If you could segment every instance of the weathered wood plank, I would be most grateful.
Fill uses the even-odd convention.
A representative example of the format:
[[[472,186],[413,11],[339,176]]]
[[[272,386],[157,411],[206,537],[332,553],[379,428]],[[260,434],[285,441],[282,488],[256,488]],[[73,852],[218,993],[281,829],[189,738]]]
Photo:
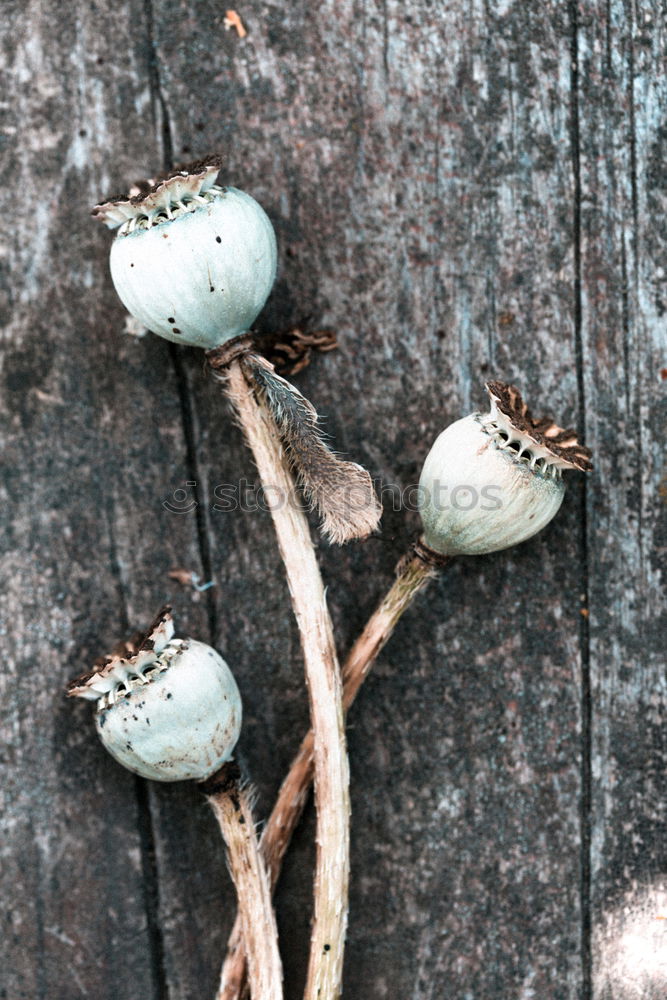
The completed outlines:
[[[5,750],[2,893],[12,917],[3,945],[1,990],[9,997],[183,1000],[212,993],[234,906],[217,830],[194,786],[146,788],[118,769],[97,744],[87,708],[62,702],[63,682],[130,624],[139,626],[162,600],[175,597],[182,629],[215,641],[237,672],[246,705],[240,756],[258,786],[258,813],[265,814],[307,720],[299,649],[267,514],[213,509],[216,485],[255,480],[252,466],[215,386],[202,377],[200,355],[122,335],[123,315],[107,276],[108,235],[90,225],[86,210],[99,194],[174,157],[220,148],[229,156],[224,178],[255,193],[273,217],[281,245],[281,275],[262,322],[269,329],[308,317],[338,330],[342,350],[319,360],[297,380],[326,416],[333,442],[390,486],[410,487],[432,439],[445,423],[483,402],[482,381],[492,374],[518,381],[534,403],[573,423],[580,412],[599,467],[586,493],[574,482],[558,519],[542,536],[511,553],[462,562],[433,586],[402,624],[349,720],[353,784],[353,884],[346,994],[377,997],[654,998],[657,981],[634,974],[661,930],[665,792],[660,721],[664,703],[664,624],[660,619],[664,405],[663,233],[664,19],[658,4],[596,3],[576,12],[559,4],[295,3],[286,8],[254,0],[239,10],[250,32],[244,41],[223,28],[224,11],[211,2],[59,6],[42,0],[25,8],[11,3],[5,46],[11,107],[3,177],[22,177],[11,189],[11,276],[3,269],[3,410],[9,427],[3,457],[3,731]],[[387,510],[380,539],[321,553],[342,651],[358,633],[417,524],[413,513]],[[308,935],[313,817],[298,835],[278,896],[288,1000],[300,996]],[[167,579],[173,564],[212,574],[217,586],[201,597]],[[169,513],[161,503],[195,479],[199,506],[191,513]],[[33,675],[39,661],[54,664],[38,688]],[[590,638],[579,611],[588,595]],[[592,900],[592,977],[587,918]],[[592,740],[592,815],[587,810]],[[581,239],[581,301],[575,294]]]
[[[663,281],[667,268],[667,233],[664,222],[666,188],[664,180],[666,104],[665,55],[667,23],[661,3],[592,4],[581,13],[578,35],[580,87],[582,215],[582,335],[585,365],[587,435],[598,455],[598,472],[588,501],[590,592],[592,778],[591,855],[593,956],[593,996],[605,1000],[653,1000],[667,990],[667,860],[665,830],[667,793],[665,736],[667,624],[664,601],[665,544],[664,445],[667,411],[664,370],[667,342]]]
[[[491,8],[487,5],[369,4],[245,4],[241,12],[250,33],[244,41],[222,31],[222,11],[210,4],[186,6],[165,1],[155,5],[156,51],[177,154],[221,147],[229,159],[224,178],[249,190],[265,204],[280,234],[282,273],[264,317],[265,326],[285,326],[307,315],[338,330],[342,348],[303,373],[298,382],[324,412],[334,443],[389,483],[412,485],[432,439],[445,423],[484,401],[482,383],[492,372],[519,382],[539,405],[573,420],[577,410],[574,340],[573,175],[568,129],[571,27],[561,6]],[[456,566],[405,621],[351,720],[354,868],[346,992],[353,996],[579,996],[579,948],[579,504],[575,488],[556,524],[541,538],[517,551]],[[239,672],[249,711],[241,752],[260,790],[259,813],[267,808],[305,720],[298,648],[266,515],[210,514],[214,574],[230,583],[219,591],[219,644]],[[215,936],[229,897],[201,899],[186,875],[202,864],[186,844],[164,838],[160,858],[164,907],[180,916],[170,925],[168,950],[180,971],[174,996],[183,997],[205,962],[215,964],[223,939]],[[388,513],[382,539],[322,554],[342,647],[349,644],[377,599],[410,535],[402,513]],[[288,998],[300,995],[308,930],[312,827],[299,840],[279,895]],[[250,462],[222,415],[218,392],[198,381],[199,451],[211,485],[252,476]],[[193,954],[186,915],[197,911],[209,935]]]
[[[102,1000],[158,996],[160,979],[159,937],[152,919],[151,833],[148,814],[134,778],[115,765],[96,740],[88,704],[64,702],[64,683],[121,636],[129,623],[138,626],[176,586],[165,575],[174,561],[192,560],[196,547],[190,523],[172,520],[166,536],[161,500],[186,475],[180,410],[168,349],[153,338],[135,342],[123,333],[124,315],[107,277],[108,235],[90,223],[89,210],[98,197],[154,163],[156,155],[142,4],[103,8],[82,4],[4,4],[4,93],[9,99],[3,152],[5,264],[3,271],[2,395],[3,433],[2,671],[3,809],[1,844],[3,916],[1,995],[62,1000],[91,995]]]

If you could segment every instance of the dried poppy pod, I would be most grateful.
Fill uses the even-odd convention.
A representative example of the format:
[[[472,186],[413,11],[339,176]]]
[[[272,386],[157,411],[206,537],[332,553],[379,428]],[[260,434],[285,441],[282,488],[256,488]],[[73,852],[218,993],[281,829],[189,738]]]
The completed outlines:
[[[212,647],[192,639],[175,639],[173,620],[169,608],[164,608],[158,615],[145,635],[126,645],[122,652],[103,658],[93,670],[70,683],[67,694],[96,701],[95,725],[101,741],[116,760],[130,770],[147,778],[160,781],[201,780],[210,776],[230,759],[239,736],[242,711],[239,691],[229,667]]]
[[[256,417],[263,408],[279,441],[280,462],[292,469],[306,495],[322,514],[324,534],[337,543],[365,537],[377,527],[381,512],[368,472],[356,463],[341,461],[323,441],[316,410],[294,386],[276,374],[272,364],[257,354],[249,330],[270,293],[276,275],[277,253],[275,234],[266,213],[254,199],[238,189],[216,185],[222,159],[216,155],[179,168],[157,179],[138,182],[127,197],[109,199],[95,206],[92,215],[117,232],[110,251],[110,270],[117,294],[134,319],[168,341],[205,348],[210,368],[229,394],[247,436],[250,410],[242,417],[239,410],[250,389],[258,404],[251,407]],[[278,482],[255,453],[261,478],[274,488]],[[241,380],[230,377],[235,369]]]
[[[113,757],[128,769],[144,777],[159,781],[198,780],[213,809],[227,847],[228,863],[237,892],[240,917],[243,924],[253,995],[271,1000],[282,1000],[282,970],[266,870],[259,849],[248,789],[241,780],[238,766],[230,759],[240,732],[241,704],[238,688],[226,663],[212,647],[191,639],[173,639],[174,627],[169,607],[162,608],[147,632],[123,644],[120,651],[97,662],[93,670],[70,683],[67,694],[97,701],[96,726],[100,738]]]
[[[126,309],[148,329],[174,342],[212,349],[249,329],[269,296],[276,274],[277,252],[275,235],[269,217],[251,196],[235,188],[215,185],[221,160],[213,158],[176,171],[154,183],[146,181],[134,195],[105,202],[93,209],[93,216],[118,231],[111,248],[110,267],[115,288]]]
[[[523,541],[544,526],[559,509],[564,491],[561,475],[563,468],[591,469],[590,450],[578,444],[573,431],[563,431],[550,420],[534,421],[516,389],[499,381],[487,383],[492,405],[488,415],[473,414],[456,422],[440,435],[426,460],[420,484],[421,506],[424,534],[397,563],[395,581],[379,603],[343,664],[344,707],[349,709],[375,661],[407,609],[454,555],[490,552]],[[275,884],[286,848],[300,816],[313,775],[312,761],[315,739],[312,729],[302,742],[288,774],[283,780],[277,801],[262,834],[262,850]],[[244,994],[245,960],[242,945],[242,929],[238,920],[229,941],[218,997],[237,1000]]]
[[[548,418],[534,420],[516,388],[499,381],[491,381],[486,386],[492,404],[487,414],[474,413],[453,423],[440,434],[425,461],[420,480],[420,509],[426,545],[443,556],[484,554],[512,546],[533,536],[553,518],[561,506],[565,490],[562,474],[563,469],[591,470],[590,450],[579,444],[574,430],[563,430]]]
[[[291,385],[275,373],[273,366],[256,352],[248,331],[270,291],[276,268],[275,235],[262,209],[243,192],[215,187],[220,161],[215,157],[170,174],[166,179],[141,185],[134,196],[98,204],[94,216],[119,231],[111,250],[111,273],[120,298],[136,319],[167,339],[206,348],[209,366],[231,400],[255,459],[262,484],[272,495],[271,511],[302,641],[316,738],[314,756],[318,818],[314,913],[307,996],[340,992],[349,872],[349,827],[348,774],[341,704],[341,689],[333,631],[307,520],[296,499],[294,479],[321,515],[323,533],[336,544],[367,536],[377,527],[382,512],[369,475],[359,464],[339,460],[324,442],[314,407]]]

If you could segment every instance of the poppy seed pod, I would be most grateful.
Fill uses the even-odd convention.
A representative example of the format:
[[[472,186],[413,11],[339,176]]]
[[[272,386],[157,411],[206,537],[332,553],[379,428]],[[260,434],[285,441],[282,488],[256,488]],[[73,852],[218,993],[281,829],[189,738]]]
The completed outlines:
[[[239,735],[241,722],[241,701],[237,685],[227,664],[212,647],[191,639],[173,639],[174,625],[169,609],[165,608],[159,614],[146,634],[125,645],[121,652],[98,661],[92,671],[70,683],[67,694],[96,701],[95,725],[100,739],[114,758],[130,770],[146,778],[163,781],[207,778],[231,757]]]
[[[268,297],[275,278],[277,258],[276,240],[271,222],[261,206],[249,195],[233,187],[220,187],[215,184],[220,167],[218,159],[194,164],[155,183],[143,182],[132,197],[110,200],[95,207],[92,214],[110,228],[119,228],[110,252],[110,269],[116,291],[127,310],[145,327],[170,341],[211,349],[249,330]]]
[[[533,536],[551,520],[560,508],[565,490],[561,470],[569,468],[587,471],[591,469],[590,451],[578,443],[575,431],[562,429],[549,419],[534,420],[516,388],[495,380],[486,385],[492,403],[488,414],[474,413],[452,424],[438,437],[425,461],[420,480],[420,509],[426,546],[445,556],[485,554],[512,546]]]

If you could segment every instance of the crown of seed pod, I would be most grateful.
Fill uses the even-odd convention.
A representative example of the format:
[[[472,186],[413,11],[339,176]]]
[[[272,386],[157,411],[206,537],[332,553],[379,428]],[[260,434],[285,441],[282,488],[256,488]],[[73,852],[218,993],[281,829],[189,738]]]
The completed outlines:
[[[192,639],[175,639],[173,620],[169,608],[163,608],[145,634],[125,643],[121,651],[96,662],[93,670],[72,681],[68,687],[68,695],[96,701],[95,725],[101,741],[116,760],[135,773],[157,781],[201,780],[211,776],[231,756],[239,735],[242,711],[239,691],[229,667],[212,647]]]
[[[263,307],[275,279],[277,256],[275,235],[269,217],[251,196],[233,187],[221,187],[215,184],[222,163],[218,157],[191,164],[155,181],[140,182],[126,198],[111,199],[94,207],[93,216],[118,231],[111,248],[110,267],[115,288],[126,309],[150,330],[171,341],[212,349],[248,330]]]
[[[486,386],[492,404],[487,414],[474,413],[453,423],[439,435],[425,461],[420,480],[420,510],[424,531],[424,540],[430,548],[445,556],[484,554],[509,547],[533,536],[553,518],[561,506],[565,490],[562,474],[563,469],[591,470],[590,450],[578,443],[575,431],[561,429],[549,418],[534,420],[516,387],[492,380]]]

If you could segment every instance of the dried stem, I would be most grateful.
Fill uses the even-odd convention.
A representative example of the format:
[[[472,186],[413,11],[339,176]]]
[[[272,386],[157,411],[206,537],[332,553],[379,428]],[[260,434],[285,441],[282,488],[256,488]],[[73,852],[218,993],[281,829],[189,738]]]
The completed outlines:
[[[258,1000],[282,1000],[282,968],[278,945],[277,927],[271,901],[271,890],[265,865],[259,849],[247,788],[240,783],[238,767],[234,762],[223,766],[217,774],[206,782],[203,789],[218,821],[227,849],[229,867],[238,897],[239,919],[248,956],[248,979],[252,996]]]
[[[396,580],[375,611],[352,648],[343,668],[343,701],[345,712],[350,707],[375,660],[393,632],[398,621],[419,593],[438,572],[438,566],[429,561],[428,554],[418,545],[416,550],[422,554],[409,554],[399,563]],[[314,740],[312,729],[304,738],[280,789],[276,803],[261,837],[260,845],[273,890],[278,879],[286,850],[304,809],[313,777],[313,758]],[[215,1000],[241,1000],[245,995],[245,957],[242,925],[238,917],[229,939],[227,955],[222,970],[220,988]]]
[[[345,744],[341,677],[323,585],[307,521],[299,501],[280,443],[280,438],[271,415],[262,399],[257,397],[245,379],[240,356],[228,365],[225,385],[255,459],[271,510],[281,555],[285,566],[294,613],[298,624],[305,664],[314,737],[313,746],[317,816],[317,851],[311,948],[305,1000],[335,1000],[340,997],[345,933],[347,924],[349,865],[349,772]]]

